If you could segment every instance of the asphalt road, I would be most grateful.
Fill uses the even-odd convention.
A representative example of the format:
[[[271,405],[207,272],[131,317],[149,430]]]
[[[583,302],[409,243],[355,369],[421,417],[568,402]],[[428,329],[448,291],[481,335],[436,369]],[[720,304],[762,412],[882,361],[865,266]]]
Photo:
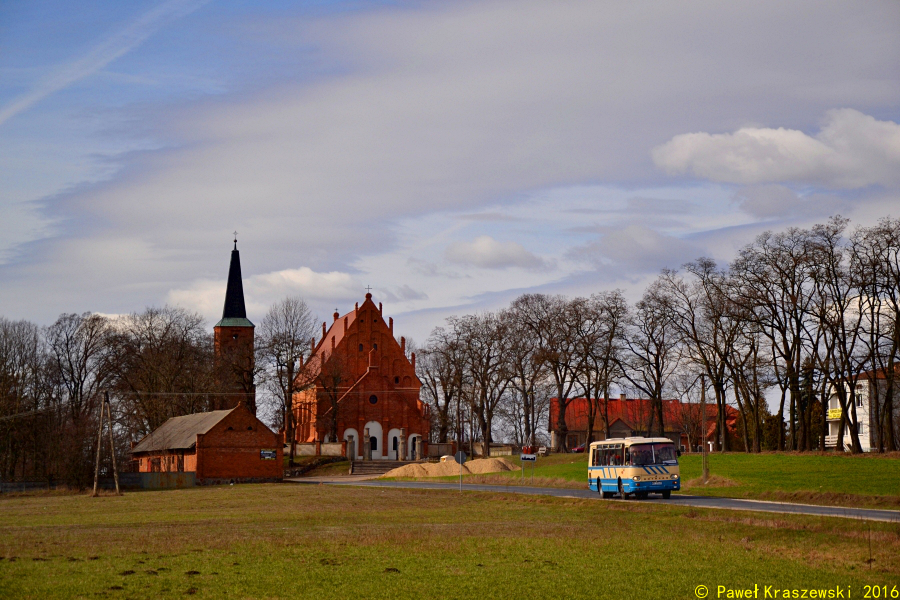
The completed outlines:
[[[469,484],[463,483],[462,490],[468,492],[482,492],[509,493],[590,499],[602,502],[624,502],[661,503],[667,505],[687,506],[716,509],[754,511],[784,514],[796,514],[835,517],[900,523],[900,511],[826,506],[773,502],[753,500],[673,494],[669,500],[663,500],[658,495],[642,500],[601,499],[597,493],[586,489],[564,489],[539,487]],[[295,478],[284,480],[293,483],[344,485],[379,488],[394,488],[457,491],[461,488],[458,484],[446,483],[390,481],[341,478]]]

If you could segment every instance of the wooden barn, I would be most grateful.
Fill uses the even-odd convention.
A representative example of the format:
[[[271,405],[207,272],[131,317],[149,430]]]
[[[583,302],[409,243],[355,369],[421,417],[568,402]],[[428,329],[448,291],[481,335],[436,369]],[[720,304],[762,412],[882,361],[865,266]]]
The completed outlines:
[[[175,487],[235,482],[267,482],[280,481],[283,476],[283,440],[281,435],[274,433],[242,403],[232,409],[198,413],[172,418],[140,441],[132,450],[133,459],[137,462],[139,473],[148,474],[146,487]]]

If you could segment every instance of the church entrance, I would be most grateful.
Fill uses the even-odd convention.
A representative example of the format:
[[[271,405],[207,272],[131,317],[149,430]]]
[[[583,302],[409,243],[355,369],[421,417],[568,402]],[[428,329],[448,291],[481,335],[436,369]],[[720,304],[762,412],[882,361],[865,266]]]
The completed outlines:
[[[385,458],[385,449],[382,444],[383,436],[383,430],[381,424],[377,422],[371,421],[366,423],[363,430],[368,429],[371,446],[371,455],[373,460],[379,460]]]

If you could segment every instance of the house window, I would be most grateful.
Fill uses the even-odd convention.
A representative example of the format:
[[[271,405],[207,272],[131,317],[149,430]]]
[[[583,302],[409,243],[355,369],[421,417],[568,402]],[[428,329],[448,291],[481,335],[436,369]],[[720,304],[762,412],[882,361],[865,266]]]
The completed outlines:
[[[400,379],[399,376],[395,376],[394,380],[395,384],[399,384],[400,383]]]
[[[363,344],[359,344],[359,351],[362,352],[364,351],[364,346]]]
[[[857,395],[856,398],[856,403],[857,407],[862,407],[863,405],[863,400],[861,395]]]

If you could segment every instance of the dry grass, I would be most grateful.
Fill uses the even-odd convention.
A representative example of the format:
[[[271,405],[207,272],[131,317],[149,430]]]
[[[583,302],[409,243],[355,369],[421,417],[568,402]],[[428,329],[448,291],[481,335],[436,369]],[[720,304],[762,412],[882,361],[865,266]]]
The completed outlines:
[[[578,596],[603,576],[608,597],[634,597],[633,577],[641,577],[641,598],[690,598],[697,583],[739,585],[757,582],[803,585],[886,583],[900,579],[900,526],[813,517],[783,516],[767,519],[753,513],[735,513],[640,503],[602,503],[593,500],[511,495],[321,486],[244,485],[171,491],[132,493],[122,497],[40,496],[0,498],[0,597],[65,597],[121,594],[131,597],[156,597],[186,594],[208,597],[460,597]],[[677,546],[678,552],[658,551]]]
[[[735,487],[741,485],[737,482],[728,478],[716,475],[710,475],[708,478],[706,483],[704,483],[702,477],[692,479],[683,483],[683,489],[686,491],[698,488],[712,488]]]

